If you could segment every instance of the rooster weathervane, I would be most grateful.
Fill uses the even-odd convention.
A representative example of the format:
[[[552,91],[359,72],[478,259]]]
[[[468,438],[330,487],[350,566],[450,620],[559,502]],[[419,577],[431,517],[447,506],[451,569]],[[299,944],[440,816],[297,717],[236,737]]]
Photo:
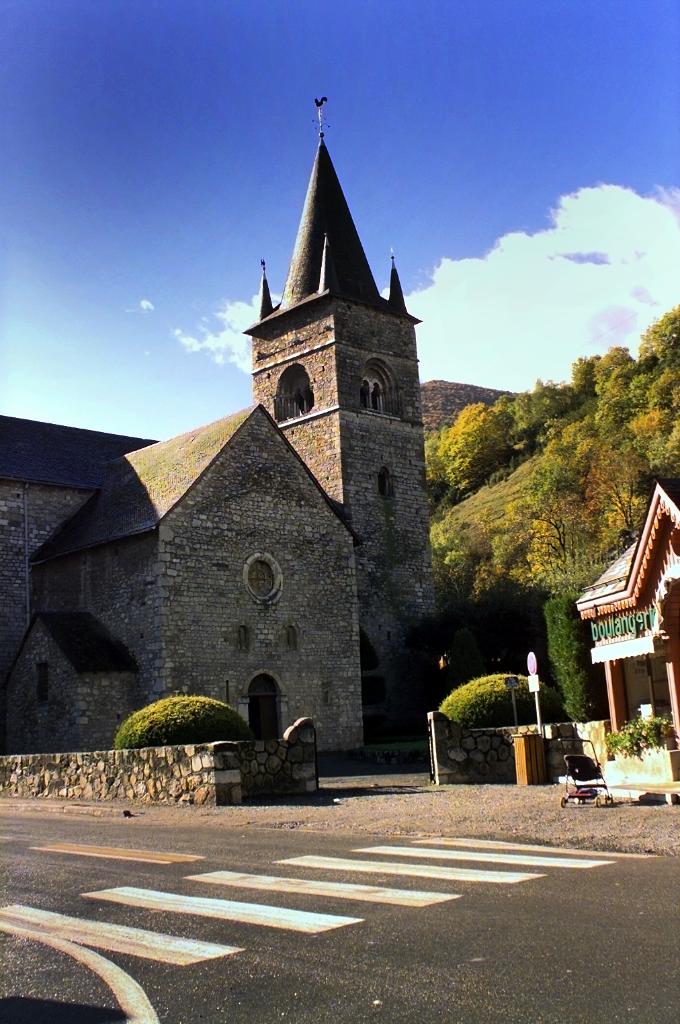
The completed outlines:
[[[319,133],[320,140],[324,138],[325,130],[328,126],[324,116],[323,109],[324,104],[327,103],[328,99],[325,95],[320,98],[315,98],[315,103],[317,110]]]

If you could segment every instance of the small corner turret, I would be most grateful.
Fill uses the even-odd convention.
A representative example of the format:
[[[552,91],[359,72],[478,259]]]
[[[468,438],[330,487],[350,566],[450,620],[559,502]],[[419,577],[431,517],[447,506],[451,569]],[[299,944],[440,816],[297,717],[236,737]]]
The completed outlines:
[[[391,261],[390,284],[388,303],[397,311],[401,313],[407,313],[403,292],[395,262],[394,254],[391,254]]]
[[[259,293],[259,321],[263,320],[273,312],[273,306],[269,286],[266,275],[266,264],[264,259],[260,260],[262,272]]]

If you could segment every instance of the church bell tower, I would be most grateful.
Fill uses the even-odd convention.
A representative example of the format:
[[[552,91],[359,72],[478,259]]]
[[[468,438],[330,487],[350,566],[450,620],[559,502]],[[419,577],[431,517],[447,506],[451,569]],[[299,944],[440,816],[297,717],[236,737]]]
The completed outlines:
[[[409,629],[434,609],[425,479],[423,431],[415,333],[416,318],[407,311],[393,258],[388,300],[380,296],[322,135],[312,172],[281,303],[273,308],[264,266],[260,294],[260,320],[246,331],[252,337],[253,399],[265,406],[331,498],[341,505],[358,541],[355,551],[362,646],[362,689],[366,730],[415,730],[422,724],[415,717],[423,708],[422,679],[406,640]]]

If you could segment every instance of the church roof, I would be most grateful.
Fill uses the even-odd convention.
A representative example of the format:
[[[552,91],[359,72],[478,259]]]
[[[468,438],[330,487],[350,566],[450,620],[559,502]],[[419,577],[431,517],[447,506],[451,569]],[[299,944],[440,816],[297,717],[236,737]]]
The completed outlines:
[[[154,529],[163,517],[197,480],[253,411],[251,407],[166,441],[158,442],[114,460],[106,466],[100,490],[88,500],[53,538],[39,548],[31,560],[38,562],[81,549]]]
[[[389,313],[407,318],[413,325],[421,322],[406,311],[400,284],[397,292],[392,279],[389,300],[380,295],[327,148],[321,137],[308,187],[305,202],[281,302],[268,313],[268,304],[260,302],[260,320],[246,329],[245,334],[258,336],[270,322],[305,304],[333,297],[360,302]]]
[[[328,496],[304,461],[279,429],[262,405],[253,406],[169,440],[155,443],[114,460],[106,466],[101,486],[64,525],[57,533],[37,550],[31,560],[38,563],[79,550],[153,530],[199,478],[254,412],[260,411],[302,467],[329,507],[353,536],[358,541],[345,517],[343,508]]]
[[[325,144],[321,139],[308,186],[306,198],[280,308],[285,311],[319,290],[324,247],[326,236],[333,255],[333,261],[340,295],[376,305],[382,302],[344,195]]]
[[[35,615],[35,620],[42,623],[69,661],[78,672],[127,671],[137,671],[137,666],[135,659],[121,642],[112,636],[101,622],[88,612],[42,612]]]
[[[101,485],[106,463],[134,450],[153,444],[152,440],[113,434],[7,416],[0,416],[0,478],[89,489]]]

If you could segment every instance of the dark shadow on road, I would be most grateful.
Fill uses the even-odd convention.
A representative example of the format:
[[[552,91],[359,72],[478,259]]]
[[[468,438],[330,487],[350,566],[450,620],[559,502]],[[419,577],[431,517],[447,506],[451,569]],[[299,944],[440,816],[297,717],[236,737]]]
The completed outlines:
[[[384,778],[387,784],[400,784],[396,777],[427,781],[429,777],[429,765],[423,763],[405,764],[391,764],[377,763],[336,753],[319,754],[318,761],[319,775],[322,780],[329,781],[340,778],[365,777],[376,777]]]
[[[56,1002],[58,1001],[18,997],[0,999],[0,1024],[116,1024],[127,1019],[125,1013],[118,1009],[107,1009],[90,1005]]]
[[[296,806],[327,806],[356,797],[364,797],[394,795],[405,795],[419,793],[429,784],[426,776],[424,783],[394,786],[380,782],[358,779],[320,780],[320,788],[318,792],[301,795],[295,794],[267,794],[262,796],[248,795],[243,802],[249,805],[260,805],[273,806],[277,805]]]
[[[321,754],[318,761],[319,788],[317,792],[302,795],[292,794],[268,794],[261,796],[254,794],[245,797],[245,803],[252,804],[298,806],[328,806],[338,802],[360,797],[418,794],[430,786],[429,770],[421,766],[399,765],[379,765],[338,754]]]

